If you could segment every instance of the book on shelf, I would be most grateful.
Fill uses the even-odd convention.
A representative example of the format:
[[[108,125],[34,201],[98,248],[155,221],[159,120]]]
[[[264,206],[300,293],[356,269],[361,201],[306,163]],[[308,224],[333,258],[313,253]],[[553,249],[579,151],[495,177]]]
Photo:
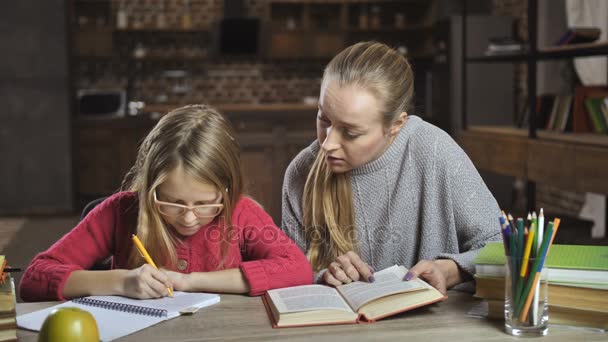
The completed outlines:
[[[0,272],[1,276],[0,285],[0,342],[9,341],[17,341],[16,307],[16,300],[14,282],[10,274],[3,271],[6,265],[6,257],[0,254]]]
[[[594,328],[606,330],[608,329],[608,312],[573,308],[569,307],[565,307],[553,304],[549,296],[548,312],[549,316],[549,324],[566,325],[570,326]],[[488,311],[487,317],[491,319],[504,319],[504,299],[487,299]]]
[[[560,102],[558,111],[557,116],[557,120],[556,125],[553,129],[561,132],[565,132],[570,128],[571,130],[571,115],[570,115],[572,108],[573,96],[568,94],[559,97]]]
[[[545,129],[548,130],[563,132],[572,130],[573,122],[572,108],[573,108],[574,97],[568,93],[563,95],[543,95],[542,101],[546,99],[546,103],[541,103],[541,105],[537,107],[537,111],[540,122],[544,124]]]
[[[54,310],[63,307],[76,307],[91,313],[96,320],[102,341],[110,341],[127,335],[181,315],[192,313],[204,307],[219,303],[221,297],[217,294],[199,293],[190,293],[175,291],[173,297],[165,297],[157,299],[147,299],[143,300],[128,298],[120,296],[92,296],[75,299],[64,303],[30,313],[17,316],[17,325],[21,328],[39,332],[46,317]]]
[[[608,255],[608,246],[564,245],[557,245],[553,244],[544,264],[548,269],[548,280],[549,284],[567,285],[593,288],[608,289],[608,262],[606,262],[606,255]],[[474,260],[476,276],[485,277],[504,277],[505,271],[505,262],[504,247],[501,242],[489,242],[482,249]]]
[[[589,97],[584,100],[585,106],[588,112],[593,126],[596,133],[604,134],[608,134],[608,124],[602,111],[602,106],[604,102],[604,98],[593,97]]]
[[[544,94],[540,96],[540,103],[537,103],[537,117],[539,118],[539,122],[546,123],[550,116],[552,107],[553,107],[553,103],[555,99],[555,95],[551,94]]]
[[[585,104],[585,100],[588,98],[608,98],[608,87],[598,86],[577,86],[575,90],[575,95],[573,111],[573,132],[578,133],[585,133],[596,132]]]
[[[567,30],[560,38],[556,43],[557,46],[573,44],[588,43],[594,42],[600,38],[601,32],[600,28],[592,27],[572,27]]]
[[[549,283],[548,288],[549,304],[565,307],[589,310],[608,313],[608,290],[600,288],[578,287],[574,284],[564,285],[558,285]],[[475,297],[486,299],[505,300],[505,281],[504,277],[487,277],[475,276],[476,288],[475,293]]]
[[[262,297],[273,327],[288,327],[335,324],[353,324],[361,322],[373,322],[386,317],[443,300],[447,297],[426,282],[419,278],[409,281],[402,280],[408,271],[404,266],[393,266],[374,273],[375,281],[371,283],[358,281],[336,287],[332,287],[324,285],[307,285],[271,290]]]
[[[601,107],[602,113],[606,122],[608,123],[608,96],[606,96],[605,98],[604,96]]]

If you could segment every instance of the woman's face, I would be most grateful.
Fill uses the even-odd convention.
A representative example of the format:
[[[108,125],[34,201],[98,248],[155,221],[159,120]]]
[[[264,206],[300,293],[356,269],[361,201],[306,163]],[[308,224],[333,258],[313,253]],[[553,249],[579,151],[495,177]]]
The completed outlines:
[[[157,200],[173,204],[178,204],[188,206],[195,206],[221,203],[222,197],[220,192],[214,185],[199,181],[183,170],[181,165],[170,172],[166,180],[157,188],[156,192]],[[198,217],[193,210],[185,210],[181,215],[166,215],[160,213],[165,222],[176,230],[181,236],[190,236],[196,233],[205,225],[211,222],[216,217]]]
[[[378,101],[371,93],[357,86],[349,85],[341,87],[334,81],[323,82],[319,100],[319,109],[316,122],[318,141],[326,155],[325,161],[333,173],[344,173],[379,158],[390,144],[392,137],[384,127]]]

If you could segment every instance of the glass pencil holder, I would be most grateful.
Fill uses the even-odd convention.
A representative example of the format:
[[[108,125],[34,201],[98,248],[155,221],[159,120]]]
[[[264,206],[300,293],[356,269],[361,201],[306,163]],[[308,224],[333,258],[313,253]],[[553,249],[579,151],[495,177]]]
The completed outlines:
[[[505,322],[505,331],[514,336],[530,337],[547,335],[548,331],[548,272],[547,268],[538,269],[542,262],[541,258],[525,258],[506,256],[506,262],[505,285],[505,304],[504,308]]]

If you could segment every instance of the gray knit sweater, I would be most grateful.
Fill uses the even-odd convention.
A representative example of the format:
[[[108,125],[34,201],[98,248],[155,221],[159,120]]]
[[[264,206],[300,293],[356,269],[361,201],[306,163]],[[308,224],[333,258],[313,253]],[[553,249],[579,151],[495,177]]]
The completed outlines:
[[[359,256],[377,271],[395,264],[411,267],[419,261],[446,258],[454,260],[462,270],[472,274],[474,270],[472,261],[487,241],[500,239],[500,228],[498,220],[500,213],[498,205],[469,158],[447,133],[415,116],[410,116],[392,144],[379,158],[351,171],[351,180]],[[302,199],[304,185],[311,166],[319,149],[319,143],[315,141],[296,156],[287,169],[283,189],[282,216],[282,228],[306,253],[307,244],[304,238]]]

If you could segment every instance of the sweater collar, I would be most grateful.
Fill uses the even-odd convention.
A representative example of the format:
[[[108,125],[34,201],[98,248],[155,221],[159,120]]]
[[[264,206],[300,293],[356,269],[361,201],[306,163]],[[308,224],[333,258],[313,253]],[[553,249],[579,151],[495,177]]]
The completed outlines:
[[[419,117],[414,115],[409,115],[407,120],[403,127],[399,132],[397,136],[386,151],[378,158],[352,170],[353,175],[372,173],[383,168],[393,161],[401,159],[404,153],[405,147],[409,138],[413,133],[418,125],[423,120]],[[320,145],[317,139],[310,146],[310,151],[313,161],[320,149]]]
[[[409,138],[416,127],[423,119],[413,115],[410,115],[401,130],[386,151],[378,158],[352,170],[352,174],[355,175],[372,173],[384,168],[387,165],[397,160],[402,160],[405,148],[405,147]]]

